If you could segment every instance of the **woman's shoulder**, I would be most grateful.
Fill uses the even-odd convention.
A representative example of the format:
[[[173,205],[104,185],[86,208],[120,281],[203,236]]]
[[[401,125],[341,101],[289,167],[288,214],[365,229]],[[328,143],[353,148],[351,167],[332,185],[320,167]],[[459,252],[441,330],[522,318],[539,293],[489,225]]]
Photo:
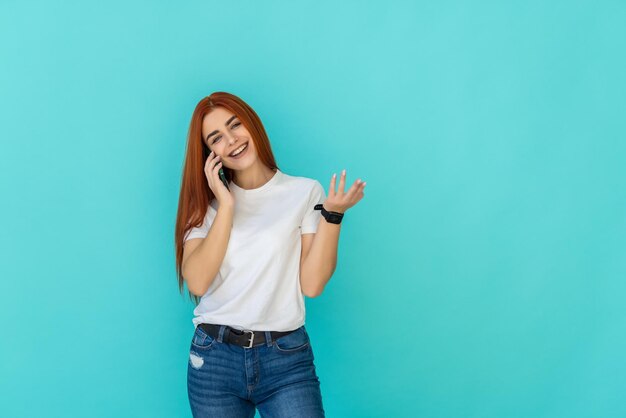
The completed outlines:
[[[285,173],[281,171],[284,182],[300,188],[302,188],[309,190],[317,185],[315,184],[320,182],[314,178],[298,175],[294,175]]]

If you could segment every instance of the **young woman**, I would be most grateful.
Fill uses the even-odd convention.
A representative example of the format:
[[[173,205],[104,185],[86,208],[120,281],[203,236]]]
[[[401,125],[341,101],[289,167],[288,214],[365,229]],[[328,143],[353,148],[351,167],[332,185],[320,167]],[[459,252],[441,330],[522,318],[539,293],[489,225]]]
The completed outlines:
[[[321,292],[335,270],[341,219],[345,211],[363,198],[365,183],[358,180],[345,192],[345,169],[335,192],[336,174],[331,178],[328,196],[319,182],[313,179],[286,174],[278,169],[264,128],[256,113],[238,97],[224,92],[216,92],[198,102],[191,119],[175,232],[178,284],[182,293],[184,281],[196,304],[193,321],[196,328],[191,340],[187,379],[189,402],[194,417],[253,417],[257,408],[263,417],[324,417],[324,410],[311,342],[305,327],[305,307],[303,295],[316,298]],[[220,168],[225,176],[228,188],[219,176]]]

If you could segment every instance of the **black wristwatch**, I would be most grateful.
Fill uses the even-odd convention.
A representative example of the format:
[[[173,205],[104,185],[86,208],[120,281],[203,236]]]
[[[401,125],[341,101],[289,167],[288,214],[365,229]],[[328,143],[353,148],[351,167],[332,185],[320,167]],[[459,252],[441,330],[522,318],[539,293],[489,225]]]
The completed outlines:
[[[344,214],[342,213],[332,211],[328,211],[324,209],[323,204],[318,204],[313,208],[316,210],[321,210],[321,215],[325,218],[327,222],[335,224],[340,224],[342,220]]]

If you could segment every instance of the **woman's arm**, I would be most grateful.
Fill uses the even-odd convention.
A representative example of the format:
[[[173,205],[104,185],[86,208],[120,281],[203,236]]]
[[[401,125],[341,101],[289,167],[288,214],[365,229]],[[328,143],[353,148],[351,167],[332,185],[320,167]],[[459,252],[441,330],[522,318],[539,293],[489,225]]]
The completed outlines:
[[[191,293],[197,296],[202,296],[207,290],[216,276],[223,261],[231,234],[234,212],[234,208],[226,205],[220,205],[214,220],[205,238],[188,240],[184,246],[182,266],[182,274],[187,283],[187,287]]]
[[[320,219],[316,234],[302,234],[302,251],[300,269],[300,280],[302,293],[310,297],[315,297],[320,295],[336,268],[337,260],[338,243],[341,225],[328,222],[324,219]],[[346,170],[344,169],[341,174],[338,187],[336,191],[336,174],[331,178],[328,196],[323,204],[324,210],[344,213],[364,197],[364,188],[366,183],[357,179],[348,190],[344,192],[346,180]]]
[[[325,286],[330,279],[335,270],[337,262],[338,243],[341,224],[328,223],[325,219],[321,219],[316,234],[302,234],[302,252],[300,266],[300,281],[303,294],[309,297],[316,297],[321,294]]]

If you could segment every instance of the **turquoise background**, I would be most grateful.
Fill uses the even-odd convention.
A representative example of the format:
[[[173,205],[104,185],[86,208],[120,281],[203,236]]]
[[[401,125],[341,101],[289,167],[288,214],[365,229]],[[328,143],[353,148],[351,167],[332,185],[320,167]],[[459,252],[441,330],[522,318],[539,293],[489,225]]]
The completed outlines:
[[[626,3],[618,1],[430,2],[225,2],[203,1],[175,2],[6,2],[0,3],[1,236],[0,293],[0,416],[9,417],[190,417],[186,380],[193,302],[178,293],[174,267],[173,232],[188,125],[195,103],[215,90],[238,94],[257,111],[267,130],[280,168],[286,173],[318,179],[327,188],[332,174],[346,167],[348,181],[367,180],[365,198],[347,212],[341,232],[337,270],[320,298],[306,299],[308,326],[328,417],[626,417],[626,280]]]

